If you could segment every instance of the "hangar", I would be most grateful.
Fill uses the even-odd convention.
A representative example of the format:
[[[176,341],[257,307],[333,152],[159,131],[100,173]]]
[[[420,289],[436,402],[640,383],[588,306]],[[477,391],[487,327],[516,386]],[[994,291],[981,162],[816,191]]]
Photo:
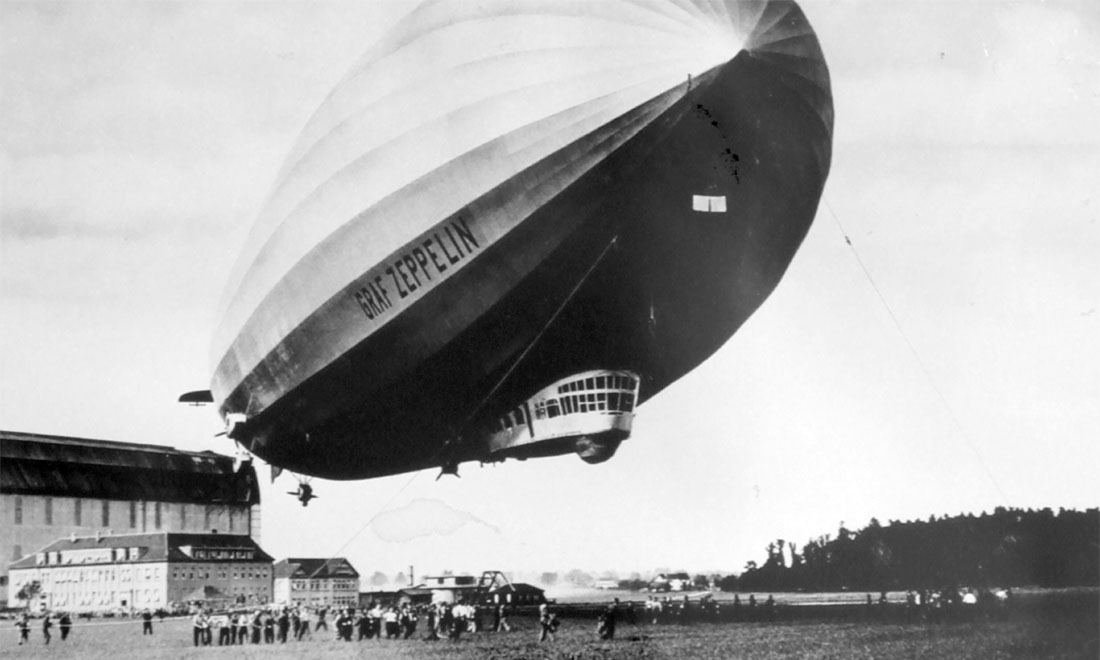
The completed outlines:
[[[210,452],[184,451],[164,446],[7,431],[0,431],[0,605],[8,602],[8,566],[63,538],[163,532],[244,535],[260,541],[260,497],[256,474],[250,462],[235,464],[234,458]]]

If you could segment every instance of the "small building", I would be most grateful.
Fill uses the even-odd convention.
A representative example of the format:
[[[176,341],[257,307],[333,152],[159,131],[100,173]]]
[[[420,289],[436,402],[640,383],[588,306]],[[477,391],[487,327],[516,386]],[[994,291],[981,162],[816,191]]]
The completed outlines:
[[[546,602],[544,590],[526,583],[509,583],[491,590],[486,597],[486,601],[493,604],[526,605],[539,605]]]
[[[260,493],[254,469],[249,461],[235,462],[232,457],[209,452],[183,451],[164,446],[4,431],[0,431],[0,605],[8,602],[8,566],[63,537],[167,532],[243,534],[260,540]]]
[[[395,591],[387,591],[381,590],[377,591],[359,592],[359,608],[367,609],[376,604],[386,607],[399,607],[406,604],[413,605],[426,605],[432,603],[432,590],[420,587],[408,587]]]
[[[281,560],[274,565],[274,602],[291,605],[311,607],[355,607],[359,605],[359,574],[345,557],[330,558],[289,558]]]
[[[272,593],[272,559],[248,535],[161,533],[99,535],[58,540],[8,566],[13,594],[37,581],[41,591],[27,604],[33,609],[62,609],[74,613],[169,608],[194,602],[209,604],[206,594],[215,594],[219,605],[229,601],[235,604],[258,605],[270,602]]]
[[[423,583],[418,587],[431,591],[431,603],[454,603],[476,598],[481,590],[477,578],[471,575],[446,575],[442,576],[426,576]]]
[[[660,574],[649,583],[648,590],[656,592],[679,591],[689,590],[692,585],[691,577],[686,573],[678,573]]]
[[[599,578],[594,582],[593,586],[598,589],[604,590],[615,589],[619,588],[619,581],[614,578]]]

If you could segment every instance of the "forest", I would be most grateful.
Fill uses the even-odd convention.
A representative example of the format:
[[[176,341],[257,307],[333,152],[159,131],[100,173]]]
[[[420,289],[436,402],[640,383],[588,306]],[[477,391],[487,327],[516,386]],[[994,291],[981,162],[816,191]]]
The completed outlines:
[[[750,561],[741,576],[730,576],[720,581],[723,588],[784,591],[802,590],[831,591],[846,589],[873,591],[945,587],[950,585],[983,587],[1032,585],[1043,587],[1100,586],[1100,508],[1084,510],[1016,509],[998,507],[993,513],[969,514],[912,521],[890,521],[884,525],[874,518],[864,529],[850,530],[841,525],[835,537],[827,534],[800,545],[780,538],[766,546],[767,558],[762,564]]]

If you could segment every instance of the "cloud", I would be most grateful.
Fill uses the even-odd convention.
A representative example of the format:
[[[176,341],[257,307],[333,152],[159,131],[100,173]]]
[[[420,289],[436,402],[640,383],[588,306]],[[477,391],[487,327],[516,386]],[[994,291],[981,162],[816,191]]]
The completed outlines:
[[[501,534],[499,529],[468,512],[456,509],[441,501],[432,499],[416,499],[402,508],[381,513],[371,523],[372,529],[383,540],[396,543],[400,543],[432,535],[449,536],[468,525],[480,526],[492,531],[496,535]]]

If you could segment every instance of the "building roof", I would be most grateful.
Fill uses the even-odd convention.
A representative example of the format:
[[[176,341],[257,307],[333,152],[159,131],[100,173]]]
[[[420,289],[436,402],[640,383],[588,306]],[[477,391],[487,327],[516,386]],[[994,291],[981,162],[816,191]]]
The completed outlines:
[[[10,570],[34,568],[39,567],[37,555],[43,553],[61,553],[61,563],[48,563],[45,567],[119,563],[151,563],[156,562],[215,563],[222,562],[245,563],[270,563],[273,558],[261,549],[250,536],[244,535],[158,532],[154,533],[108,535],[64,538],[53,542],[37,552],[24,557],[9,565]],[[138,558],[114,562],[106,558],[100,559],[87,552],[98,549],[131,548],[141,548]],[[212,550],[216,551],[239,550],[250,551],[251,559],[196,555],[195,550]]]
[[[274,578],[313,579],[344,578],[358,578],[359,574],[345,557],[334,557],[332,558],[289,558],[281,560],[274,565]]]
[[[259,490],[255,471],[249,462],[235,470],[232,457],[209,452],[182,451],[170,447],[5,431],[0,431],[0,493],[109,499],[253,505],[259,503]]]
[[[677,573],[660,574],[652,581],[656,582],[659,581],[682,580],[689,580],[692,578],[686,573],[681,572]]]
[[[542,594],[546,592],[542,589],[526,583],[510,583],[494,589],[489,592],[490,594],[507,593],[523,593]]]

